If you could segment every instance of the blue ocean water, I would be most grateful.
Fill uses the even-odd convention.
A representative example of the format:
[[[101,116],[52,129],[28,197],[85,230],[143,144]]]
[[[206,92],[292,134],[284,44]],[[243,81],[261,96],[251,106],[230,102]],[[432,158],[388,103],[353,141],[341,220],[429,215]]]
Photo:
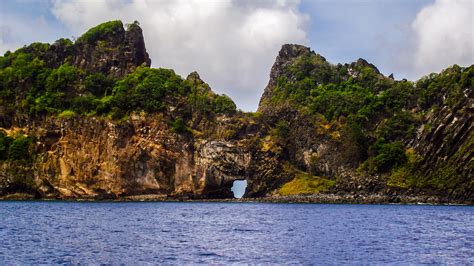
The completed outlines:
[[[161,263],[172,264],[195,263],[262,263],[279,264],[283,263],[312,264],[417,264],[421,263],[436,264],[474,264],[474,207],[460,206],[349,205],[243,203],[175,203],[139,202],[117,203],[107,202],[89,203],[67,202],[0,202],[0,264],[18,264],[108,263],[112,264]]]

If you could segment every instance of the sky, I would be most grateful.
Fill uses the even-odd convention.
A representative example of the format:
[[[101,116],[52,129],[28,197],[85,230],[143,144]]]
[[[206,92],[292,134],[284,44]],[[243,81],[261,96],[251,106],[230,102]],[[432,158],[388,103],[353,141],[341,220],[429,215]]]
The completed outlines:
[[[0,7],[0,55],[9,50],[14,50],[32,42],[53,42],[61,37],[76,38],[89,28],[108,20],[121,19],[125,24],[138,20],[143,29],[146,46],[152,60],[152,67],[172,68],[183,77],[196,70],[215,92],[231,96],[239,108],[245,111],[256,111],[260,97],[268,81],[271,67],[282,45],[286,43],[295,43],[308,46],[332,63],[348,63],[363,58],[374,64],[386,75],[393,73],[396,79],[415,80],[432,72],[438,72],[454,64],[465,66],[474,65],[474,0],[274,0],[111,0],[2,0]]]

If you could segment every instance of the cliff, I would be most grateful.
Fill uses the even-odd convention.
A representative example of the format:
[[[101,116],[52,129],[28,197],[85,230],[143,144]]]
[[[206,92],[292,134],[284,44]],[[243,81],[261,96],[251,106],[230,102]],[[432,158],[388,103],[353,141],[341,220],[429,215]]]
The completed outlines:
[[[217,94],[194,72],[184,79],[168,69],[152,69],[138,21],[124,27],[121,21],[112,21],[94,27],[74,42],[63,38],[51,45],[35,43],[0,57],[0,196],[19,194],[39,198],[69,198],[112,199],[130,197],[210,199],[232,197],[231,186],[235,180],[248,180],[245,197],[270,197],[274,198],[311,197],[326,195],[333,197],[384,197],[384,201],[398,202],[401,197],[428,197],[435,202],[473,202],[473,132],[472,127],[474,67],[463,68],[454,66],[439,74],[432,74],[415,83],[386,77],[373,65],[361,59],[349,64],[333,65],[309,48],[298,45],[284,45],[278,55],[256,113],[240,113],[229,97]]]
[[[328,190],[334,193],[363,195],[374,194],[392,195],[395,199],[398,195],[431,195],[450,200],[473,200],[473,141],[472,119],[474,66],[463,68],[455,65],[439,74],[431,74],[414,83],[404,80],[397,81],[380,73],[375,66],[362,59],[349,64],[332,65],[323,57],[300,45],[284,45],[272,68],[269,82],[260,101],[259,110],[264,120],[275,128],[285,124],[288,129],[282,147],[289,162],[302,171],[336,181]],[[290,193],[299,194],[297,188]]]
[[[67,39],[61,39],[52,44],[46,52],[44,57],[39,57],[45,60],[46,64],[54,67],[58,67],[65,63],[69,63],[78,68],[90,73],[99,72],[106,75],[119,78],[133,71],[136,67],[141,65],[150,67],[151,61],[145,47],[142,31],[137,22],[127,25],[126,31],[121,21],[111,21],[92,28],[77,39],[74,44]]]

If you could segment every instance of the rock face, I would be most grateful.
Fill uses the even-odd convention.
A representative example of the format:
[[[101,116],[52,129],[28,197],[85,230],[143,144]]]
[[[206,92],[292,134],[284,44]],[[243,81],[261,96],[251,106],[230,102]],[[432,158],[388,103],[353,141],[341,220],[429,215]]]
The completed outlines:
[[[157,103],[164,105],[161,110],[149,113],[139,109],[120,119],[97,115],[62,117],[58,115],[42,115],[30,116],[20,110],[1,122],[1,133],[10,136],[27,135],[33,140],[30,147],[36,156],[27,160],[8,160],[0,152],[0,196],[16,193],[25,193],[37,198],[73,198],[110,199],[148,195],[163,197],[201,199],[218,198],[231,198],[233,180],[248,180],[245,197],[280,196],[282,186],[299,180],[312,181],[322,178],[332,185],[325,193],[332,193],[336,198],[348,195],[352,198],[374,197],[387,198],[422,196],[433,201],[473,202],[474,180],[473,150],[474,141],[472,119],[474,108],[472,84],[464,81],[462,93],[453,95],[452,91],[442,89],[438,96],[429,95],[429,108],[413,99],[425,92],[416,91],[416,86],[386,77],[373,65],[362,59],[343,65],[333,65],[307,47],[287,43],[281,49],[272,68],[269,81],[262,96],[257,113],[218,113],[209,103],[220,99],[196,72],[190,73],[181,89],[187,90],[188,96],[164,95]],[[407,96],[399,112],[417,117],[416,122],[407,122],[412,129],[400,129],[398,123],[392,131],[414,131],[396,139],[406,150],[416,154],[415,159],[389,171],[381,172],[364,172],[364,164],[369,164],[372,151],[367,149],[368,143],[374,144],[383,128],[395,116],[391,110],[376,113],[362,119],[341,115],[331,120],[315,110],[319,107],[292,98],[283,90],[300,89],[293,94],[302,94],[309,99],[317,98],[322,92],[307,92],[328,84],[352,84],[355,88],[370,87],[371,99],[382,95],[394,87],[396,93],[415,90],[412,96]],[[139,25],[133,22],[125,31],[121,22],[113,22],[99,35],[93,28],[74,43],[61,40],[47,47],[46,52],[39,55],[50,68],[56,68],[64,64],[71,64],[85,73],[101,73],[114,80],[119,80],[141,66],[150,67],[150,61]],[[23,99],[17,98],[17,105],[21,105]],[[350,126],[356,121],[360,127]]]
[[[119,78],[131,72],[138,66],[151,66],[151,61],[145,47],[142,30],[137,23],[129,24],[127,30],[124,30],[122,22],[117,21],[117,26],[114,30],[97,38],[92,41],[88,40],[79,40],[74,44],[58,41],[50,46],[49,50],[45,57],[46,62],[50,65],[56,67],[65,63],[69,63],[89,73],[99,72],[115,78]]]
[[[92,43],[82,42],[75,45],[75,50],[73,60],[74,65],[89,72],[95,72],[106,73],[114,77],[121,77],[130,72],[136,67],[141,65],[150,66],[151,61],[146,51],[141,28],[137,25],[131,24],[126,31],[120,26],[116,32],[111,33]]]
[[[38,184],[38,193],[44,197],[77,198],[113,198],[136,195],[151,194],[166,196],[201,198],[213,198],[232,197],[231,189],[234,180],[245,179],[248,175],[247,170],[250,163],[250,154],[229,141],[196,140],[172,132],[160,116],[137,116],[125,123],[119,124],[101,118],[75,119],[49,119],[42,122],[42,126],[25,129],[24,133],[36,136],[37,141],[36,146],[43,156],[37,161],[29,173]],[[3,173],[8,174],[5,168]]]
[[[446,178],[454,175],[458,176],[453,188],[447,194],[457,198],[474,198],[473,186],[474,178],[474,130],[473,126],[474,100],[472,87],[464,91],[465,97],[457,105],[450,107],[446,105],[436,112],[428,113],[425,118],[425,125],[430,125],[430,128],[422,127],[418,129],[418,135],[412,146],[420,153],[424,155],[417,171],[427,179]]]
[[[212,197],[234,197],[230,190],[223,190],[223,188],[229,188],[233,186],[233,181],[246,179],[248,175],[248,168],[250,164],[250,153],[246,152],[230,142],[222,141],[202,141],[198,146],[196,153],[195,151],[196,164],[195,162],[196,168],[195,174],[199,179],[199,183],[206,184],[200,193]]]

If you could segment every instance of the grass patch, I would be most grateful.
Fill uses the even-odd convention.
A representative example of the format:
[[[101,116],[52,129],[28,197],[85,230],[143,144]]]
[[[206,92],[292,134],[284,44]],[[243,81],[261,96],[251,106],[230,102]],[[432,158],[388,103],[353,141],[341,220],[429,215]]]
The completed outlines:
[[[291,181],[283,185],[279,190],[279,194],[284,196],[288,195],[309,194],[316,194],[327,191],[335,184],[335,181],[320,177],[312,176],[307,173],[302,172],[297,174],[295,178]]]
[[[387,181],[387,185],[393,187],[407,188],[411,187],[416,184],[418,180],[415,174],[415,167],[422,159],[412,148],[408,148],[405,152],[407,158],[407,162],[399,167],[393,170],[388,180]]]
[[[61,112],[58,116],[58,118],[71,118],[76,116],[76,113],[74,111],[70,110],[65,110]]]

